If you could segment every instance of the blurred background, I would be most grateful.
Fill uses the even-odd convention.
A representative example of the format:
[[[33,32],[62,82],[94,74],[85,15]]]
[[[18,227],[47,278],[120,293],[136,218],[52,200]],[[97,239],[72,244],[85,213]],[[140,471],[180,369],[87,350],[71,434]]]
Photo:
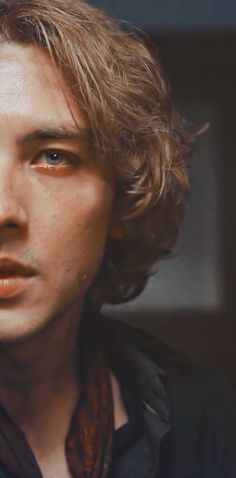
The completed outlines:
[[[159,336],[167,343],[182,351],[196,361],[219,369],[232,380],[236,382],[236,323],[234,318],[236,304],[236,156],[236,0],[146,0],[89,0],[92,4],[103,8],[124,22],[129,22],[149,34],[157,46],[162,63],[170,83],[175,104],[191,130],[200,127],[209,122],[211,126],[198,142],[191,168],[192,193],[188,203],[185,220],[173,258],[159,263],[158,272],[150,281],[143,294],[137,299],[121,306],[104,308],[104,313],[128,322]]]

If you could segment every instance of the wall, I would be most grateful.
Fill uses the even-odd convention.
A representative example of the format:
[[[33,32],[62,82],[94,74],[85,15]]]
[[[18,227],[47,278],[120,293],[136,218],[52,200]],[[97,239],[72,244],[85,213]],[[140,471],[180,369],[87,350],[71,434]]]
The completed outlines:
[[[162,0],[147,0],[143,1],[135,0],[91,0],[90,3],[102,7],[121,19],[129,21],[133,23],[137,26],[149,31],[168,32],[198,32],[202,31],[206,32],[213,31],[235,31],[236,27],[236,4],[235,0]]]

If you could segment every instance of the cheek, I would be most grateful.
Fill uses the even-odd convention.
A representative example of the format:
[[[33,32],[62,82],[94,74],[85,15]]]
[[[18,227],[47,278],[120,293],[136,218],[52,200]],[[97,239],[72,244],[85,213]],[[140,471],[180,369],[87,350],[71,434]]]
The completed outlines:
[[[73,242],[76,238],[81,247],[91,253],[89,243],[98,244],[103,242],[107,235],[108,226],[110,221],[112,205],[112,196],[109,189],[100,191],[101,190],[90,186],[81,191],[74,197],[72,203],[67,208],[67,212],[64,216],[64,227],[61,232],[64,237],[65,242],[69,240]]]
[[[42,255],[49,266],[48,270],[51,280],[59,291],[62,287],[62,283],[67,283],[69,287],[81,287],[85,288],[89,287],[98,269],[103,256],[111,214],[113,198],[113,194],[110,188],[102,188],[95,185],[81,187],[76,194],[64,195],[60,195],[56,202],[50,200],[51,208],[46,211],[48,212],[44,230],[40,248],[44,243],[44,251],[42,251]]]

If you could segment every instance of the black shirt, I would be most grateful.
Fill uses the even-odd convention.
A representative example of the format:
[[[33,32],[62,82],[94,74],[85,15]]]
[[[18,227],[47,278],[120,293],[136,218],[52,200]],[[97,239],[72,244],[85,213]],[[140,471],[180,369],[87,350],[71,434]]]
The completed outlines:
[[[214,372],[200,369],[193,363],[158,340],[123,324],[111,323],[109,337],[110,356],[112,365],[123,391],[132,390],[132,400],[136,401],[140,411],[135,418],[141,424],[139,436],[134,431],[137,424],[118,430],[116,436],[116,449],[109,478],[236,478],[236,392],[228,383]]]
[[[126,409],[128,416],[128,422],[115,431],[114,440],[113,458],[113,462],[120,459],[121,455],[128,451],[129,448],[133,446],[133,445],[145,432],[145,428],[143,420],[143,407],[132,395],[129,390],[122,393],[125,404]]]

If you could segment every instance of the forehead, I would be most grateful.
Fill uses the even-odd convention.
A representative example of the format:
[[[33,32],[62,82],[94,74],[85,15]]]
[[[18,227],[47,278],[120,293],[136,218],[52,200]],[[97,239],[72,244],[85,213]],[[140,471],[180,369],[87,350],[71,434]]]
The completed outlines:
[[[35,46],[31,45],[5,44],[0,44],[0,121],[7,117],[11,117],[15,122],[19,121],[21,126],[28,123],[38,125],[38,123],[45,122],[53,124],[60,122],[69,126],[77,126],[82,127],[86,126],[86,117],[75,107],[68,87],[65,83],[59,71],[52,62],[48,52]]]

